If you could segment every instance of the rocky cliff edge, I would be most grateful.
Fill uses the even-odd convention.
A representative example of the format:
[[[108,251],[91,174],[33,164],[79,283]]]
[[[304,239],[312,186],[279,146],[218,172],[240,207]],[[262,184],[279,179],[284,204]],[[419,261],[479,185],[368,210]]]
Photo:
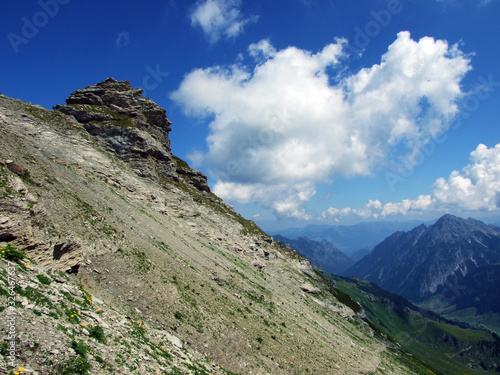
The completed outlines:
[[[112,78],[108,78],[101,82],[73,92],[66,101],[67,105],[56,105],[53,109],[72,116],[96,139],[123,160],[129,163],[139,176],[154,179],[168,179],[178,182],[180,178],[184,179],[201,191],[210,192],[206,176],[199,172],[193,170],[172,155],[169,135],[171,122],[167,119],[166,111],[149,98],[142,97],[143,90],[132,88],[129,81],[118,81]]]

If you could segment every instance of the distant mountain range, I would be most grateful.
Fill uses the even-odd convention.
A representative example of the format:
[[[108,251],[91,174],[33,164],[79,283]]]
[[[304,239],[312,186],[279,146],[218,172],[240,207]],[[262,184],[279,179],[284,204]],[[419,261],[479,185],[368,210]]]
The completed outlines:
[[[402,222],[390,221],[384,221],[382,222],[376,222],[362,223],[349,226],[341,225],[337,226],[325,225],[310,225],[303,228],[292,228],[280,230],[279,232],[271,232],[272,236],[279,234],[285,237],[290,238],[306,237],[311,240],[320,242],[325,240],[331,243],[337,248],[355,260],[359,260],[378,244],[397,231],[407,231],[421,224],[421,221],[406,221]]]
[[[437,294],[452,296],[454,303],[457,296],[463,294],[464,282],[468,283],[470,297],[467,303],[471,303],[473,298],[484,286],[478,281],[482,276],[472,278],[473,272],[481,274],[485,267],[500,262],[500,228],[472,219],[463,219],[450,215],[445,215],[431,226],[421,225],[408,232],[397,232],[376,246],[372,252],[346,271],[344,275],[358,277],[375,283],[384,289],[403,296],[414,302],[422,302]],[[498,284],[492,289],[498,292]]]
[[[296,251],[301,255],[308,259],[312,264],[325,271],[337,275],[342,273],[355,263],[355,261],[338,249],[331,243],[325,240],[320,242],[311,240],[305,237],[300,237],[296,239],[292,239],[279,235],[274,235],[274,240],[280,243],[288,245],[292,249]]]

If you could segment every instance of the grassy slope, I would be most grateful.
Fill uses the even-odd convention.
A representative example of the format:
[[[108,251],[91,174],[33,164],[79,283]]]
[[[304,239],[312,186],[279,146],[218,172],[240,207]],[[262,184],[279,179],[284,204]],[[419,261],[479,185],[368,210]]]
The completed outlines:
[[[488,332],[461,328],[457,326],[425,317],[417,312],[418,308],[398,296],[393,295],[364,280],[335,277],[332,277],[338,288],[348,294],[356,301],[362,305],[368,318],[377,329],[388,338],[431,368],[437,373],[444,374],[478,374],[487,372],[480,365],[481,363],[492,372],[495,371],[490,367],[499,362],[499,353],[492,350],[487,354],[481,355],[481,351],[488,351],[484,347],[494,346],[499,347],[498,341]]]

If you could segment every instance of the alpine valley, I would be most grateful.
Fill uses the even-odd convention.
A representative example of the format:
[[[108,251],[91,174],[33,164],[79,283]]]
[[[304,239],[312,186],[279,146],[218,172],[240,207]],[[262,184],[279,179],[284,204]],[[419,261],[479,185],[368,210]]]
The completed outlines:
[[[212,192],[205,176],[171,153],[169,133],[172,125],[164,110],[126,82],[110,78],[74,92],[53,111],[0,94],[0,245],[2,253],[0,276],[0,301],[1,373],[54,374],[483,374],[500,371],[500,341],[496,333],[460,326],[365,281],[334,276],[318,269],[290,247],[281,246],[254,223],[245,219]],[[477,222],[446,216],[434,225],[392,235],[346,273],[369,279],[418,303],[447,298],[446,312],[494,311],[497,307],[489,293],[495,293],[500,229]],[[450,284],[466,287],[456,299],[450,299]],[[476,294],[486,280],[491,285]]]
[[[375,247],[373,251],[345,272],[345,276],[353,276],[370,281],[389,291],[400,295],[426,308],[450,318],[467,323],[473,326],[483,327],[497,331],[500,329],[500,310],[497,302],[499,301],[500,228],[472,219],[463,219],[447,214],[439,219],[435,224],[429,226],[421,225],[408,232],[396,232]]]

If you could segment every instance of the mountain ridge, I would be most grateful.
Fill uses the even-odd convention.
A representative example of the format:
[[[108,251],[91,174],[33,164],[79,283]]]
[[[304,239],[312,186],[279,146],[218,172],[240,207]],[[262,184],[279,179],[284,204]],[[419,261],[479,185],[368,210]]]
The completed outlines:
[[[447,214],[442,217],[431,226],[421,225],[407,232],[396,232],[381,243],[368,255],[345,272],[345,276],[354,276],[367,279],[394,293],[399,294],[413,301],[422,301],[455,280],[460,280],[469,272],[481,266],[500,261],[500,228],[486,224],[474,219],[461,219],[455,216]]]
[[[205,187],[203,176],[170,153],[165,112],[140,99],[142,92],[131,89],[128,82],[109,79],[71,96],[78,99],[55,111],[0,95],[0,246],[8,255],[12,247],[26,254],[13,266],[19,282],[15,289],[19,302],[15,307],[17,323],[16,360],[28,372],[55,374],[70,369],[90,374],[107,373],[138,374],[163,373],[223,373],[222,367],[234,374],[374,373],[380,369],[389,374],[418,374],[421,364],[376,334],[357,312],[357,305],[343,299],[342,294],[320,276],[303,257],[291,250],[281,248],[253,222],[246,220]],[[2,258],[0,301],[7,303],[6,285],[9,262]],[[106,347],[97,343],[88,329],[91,324],[100,326],[107,341]],[[178,349],[162,345],[169,356],[158,355],[159,337],[170,337]],[[10,369],[3,344],[1,369]],[[144,116],[143,106],[156,116]],[[10,311],[3,309],[0,314],[5,319]],[[198,358],[196,364],[181,357]],[[179,356],[184,360],[181,364],[171,359]],[[6,337],[6,327],[1,325],[0,332]],[[215,364],[208,368],[199,361]],[[123,99],[115,103],[114,94]]]
[[[349,256],[358,251],[363,249],[370,250],[389,236],[399,230],[409,230],[422,223],[418,221],[399,222],[391,221],[384,222],[370,222],[351,225],[319,225],[315,224],[309,225],[303,228],[290,228],[277,231],[271,231],[272,235],[280,234],[291,239],[304,236],[314,241],[319,241],[326,240],[335,246]]]
[[[315,266],[327,272],[334,274],[340,274],[354,264],[354,261],[348,256],[338,249],[332,244],[324,239],[320,242],[310,240],[306,237],[299,237],[293,240],[280,235],[274,235],[273,239],[278,242],[289,246],[307,259]]]

